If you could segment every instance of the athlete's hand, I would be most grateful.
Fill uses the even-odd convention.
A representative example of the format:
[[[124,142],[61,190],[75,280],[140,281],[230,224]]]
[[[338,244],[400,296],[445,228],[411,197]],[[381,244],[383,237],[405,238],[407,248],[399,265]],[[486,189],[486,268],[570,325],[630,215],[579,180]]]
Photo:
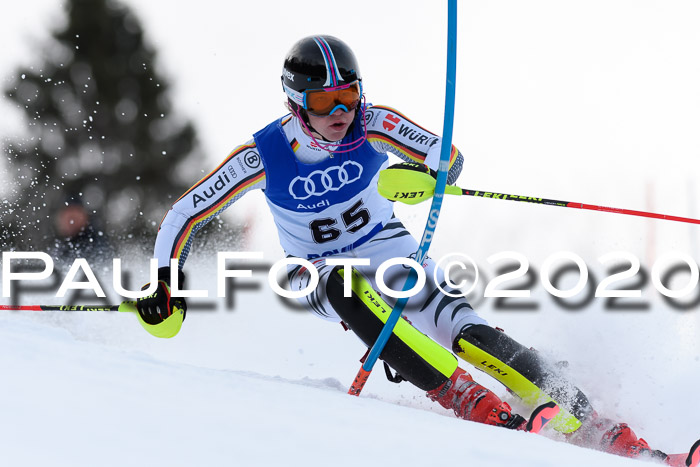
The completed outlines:
[[[437,179],[437,172],[426,165],[421,163],[409,162],[403,162],[394,164],[384,170],[391,170],[404,171],[405,177],[410,178],[414,176],[422,177],[422,175],[414,174],[409,175],[407,172],[417,172],[420,174],[425,174],[430,175],[433,179]]]
[[[173,314],[176,308],[180,310],[185,314],[187,307],[184,297],[172,297],[170,287],[171,273],[169,267],[163,267],[158,269],[158,283],[155,292],[147,296],[138,299],[136,304],[137,310],[144,322],[154,325],[160,323]],[[178,270],[178,288],[183,289],[185,277],[181,270]],[[141,288],[144,290],[149,287],[150,283]]]
[[[408,204],[417,204],[429,199],[433,196],[436,182],[437,172],[424,164],[404,162],[390,166],[380,172],[378,184],[378,191],[384,197],[392,201],[399,201]]]

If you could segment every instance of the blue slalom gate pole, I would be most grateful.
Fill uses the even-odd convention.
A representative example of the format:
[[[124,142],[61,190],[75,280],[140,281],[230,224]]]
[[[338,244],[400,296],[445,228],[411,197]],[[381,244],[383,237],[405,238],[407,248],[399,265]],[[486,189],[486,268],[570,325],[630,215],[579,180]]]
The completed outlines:
[[[447,58],[445,106],[441,150],[434,195],[425,228],[416,255],[416,262],[421,266],[426,257],[436,228],[443,200],[449,168],[449,163],[452,146],[455,100],[456,62],[457,36],[457,0],[448,0]],[[348,392],[352,395],[359,396],[374,366],[390,337],[408,301],[407,296],[398,299],[383,328],[365,360]],[[406,291],[412,289],[416,283],[419,276],[412,267],[402,290]]]

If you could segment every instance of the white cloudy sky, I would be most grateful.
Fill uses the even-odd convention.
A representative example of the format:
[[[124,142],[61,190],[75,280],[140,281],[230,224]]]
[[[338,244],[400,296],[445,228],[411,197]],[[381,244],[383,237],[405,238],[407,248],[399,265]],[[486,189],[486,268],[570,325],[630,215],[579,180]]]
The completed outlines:
[[[465,187],[698,217],[700,126],[700,3],[690,0],[604,0],[587,1],[555,0],[480,2],[459,2],[457,105],[454,141],[468,159],[459,183]],[[360,61],[369,101],[395,107],[428,129],[441,132],[443,112],[446,2],[358,0],[354,2],[290,1],[231,2],[164,0],[124,0],[142,19],[149,39],[158,47],[161,70],[172,80],[177,109],[194,120],[208,156],[202,167],[208,169],[257,130],[282,113],[284,100],[279,81],[282,60],[291,43],[303,36],[319,32],[340,36],[353,47]],[[37,62],[37,45],[62,18],[61,2],[49,0],[6,1],[0,20],[0,71],[4,81],[17,62]],[[550,213],[551,208],[501,208],[486,200],[446,208],[456,217],[467,207],[482,217],[468,225],[472,229],[490,215],[514,220],[516,226],[543,215],[542,223],[570,224],[570,214]],[[19,114],[0,102],[0,123],[3,131],[17,131]],[[624,224],[624,229],[639,230],[639,224]]]

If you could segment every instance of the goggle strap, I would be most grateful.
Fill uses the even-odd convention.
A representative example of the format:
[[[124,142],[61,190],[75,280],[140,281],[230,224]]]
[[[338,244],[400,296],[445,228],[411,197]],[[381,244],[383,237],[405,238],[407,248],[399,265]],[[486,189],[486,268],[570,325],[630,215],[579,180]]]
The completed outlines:
[[[306,104],[305,99],[305,93],[301,93],[295,90],[283,83],[283,87],[285,92],[290,99],[297,104],[303,108],[305,108]]]
[[[352,151],[360,147],[367,139],[367,126],[365,108],[366,102],[364,94],[362,97],[363,103],[360,107],[360,112],[362,113],[363,131],[363,135],[356,140],[347,143],[331,144],[330,143],[325,145],[321,144],[313,135],[313,131],[309,128],[297,109],[291,110],[300,121],[316,145],[320,148],[334,154],[344,153]],[[352,146],[352,147],[340,150],[338,149],[332,150],[328,148],[332,147],[341,148],[339,147]]]

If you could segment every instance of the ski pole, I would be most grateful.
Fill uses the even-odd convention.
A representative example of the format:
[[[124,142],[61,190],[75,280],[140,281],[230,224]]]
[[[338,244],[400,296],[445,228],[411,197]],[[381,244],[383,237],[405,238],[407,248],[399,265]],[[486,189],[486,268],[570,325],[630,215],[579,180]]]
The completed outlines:
[[[61,305],[0,305],[0,311],[106,311],[132,311],[126,307],[126,303],[134,303],[132,302],[124,302],[119,305],[73,305],[69,306]]]
[[[592,204],[578,203],[567,201],[560,201],[555,199],[539,198],[528,196],[511,195],[503,193],[495,193],[486,191],[470,190],[460,188],[461,192],[460,194],[466,196],[474,196],[482,198],[501,199],[512,201],[519,201],[527,203],[543,204],[549,206],[558,206],[566,208],[586,209],[590,211],[595,211],[612,212],[618,214],[625,214],[631,216],[647,217],[655,219],[664,219],[669,221],[684,222],[691,224],[700,224],[700,219],[692,219],[688,217],[671,216],[667,214],[659,214],[651,212],[641,211],[636,211],[632,209],[627,209],[613,208],[606,206],[597,206]]]
[[[433,200],[423,236],[416,254],[416,260],[420,265],[424,261],[431,243],[441,208],[449,167],[449,160],[452,147],[451,141],[453,129],[455,98],[457,30],[457,0],[448,0],[447,60],[445,109],[439,169],[437,173],[436,182],[433,186]],[[384,348],[401,316],[407,302],[409,298],[399,298],[366,358],[348,392],[352,395],[359,396],[376,362]],[[413,288],[417,281],[417,274],[412,267],[403,288],[404,292]]]
[[[433,196],[435,180],[427,171],[423,165],[411,163],[403,163],[391,167],[381,172],[378,185],[380,194],[389,199],[409,204],[416,204],[426,200]],[[577,202],[572,202],[529,196],[515,195],[495,192],[466,189],[451,185],[446,187],[445,194],[514,201],[544,205],[606,212],[696,224],[700,224],[700,219],[689,218],[649,212],[594,205]],[[406,188],[406,173],[410,173],[410,192]],[[416,169],[409,171],[400,168],[402,166]]]
[[[118,305],[11,305],[0,305],[0,311],[81,311],[85,312],[89,311],[104,312],[127,312],[134,313],[137,317],[142,327],[152,335],[156,337],[165,338],[170,338],[175,336],[179,331],[182,325],[184,318],[184,311],[176,307],[173,313],[159,324],[147,324],[141,317],[136,308],[136,302],[132,301],[125,301]]]
[[[538,198],[481,191],[464,189],[460,189],[462,195],[496,199],[500,199],[563,207],[606,212],[643,217],[660,219],[695,224],[700,224],[700,219],[696,219],[669,215],[649,212],[603,206],[574,202],[563,201],[543,198]]]

